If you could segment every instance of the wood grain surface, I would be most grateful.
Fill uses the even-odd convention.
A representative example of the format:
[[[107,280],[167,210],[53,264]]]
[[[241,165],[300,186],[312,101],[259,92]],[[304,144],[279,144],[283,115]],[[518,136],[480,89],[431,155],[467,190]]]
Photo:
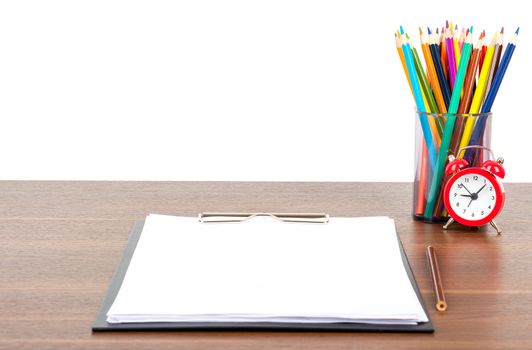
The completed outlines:
[[[532,184],[507,184],[507,205],[497,221],[504,231],[499,237],[490,227],[474,230],[454,226],[445,233],[440,226],[416,222],[411,218],[412,184],[400,183],[303,183],[181,182],[72,182],[0,181],[0,349],[300,349],[413,349],[532,349]],[[143,219],[149,213],[177,214],[193,216],[202,211],[281,212],[326,212],[334,216],[356,216],[387,215],[394,219],[425,301],[429,307],[436,331],[432,334],[315,333],[281,332],[160,332],[92,333],[91,326],[127,240],[134,221]],[[439,313],[433,308],[434,299],[425,252],[428,243],[436,247],[449,308],[447,312]]]

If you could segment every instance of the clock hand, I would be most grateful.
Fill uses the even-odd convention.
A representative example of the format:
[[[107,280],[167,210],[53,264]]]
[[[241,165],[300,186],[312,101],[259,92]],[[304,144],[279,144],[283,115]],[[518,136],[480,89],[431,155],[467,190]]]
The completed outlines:
[[[478,195],[483,189],[484,188],[486,187],[486,184],[485,184],[474,194]]]
[[[462,194],[459,196],[467,197],[471,198],[472,196],[473,195],[466,194]]]
[[[471,195],[473,194],[465,187],[466,186],[462,184],[462,187]]]
[[[472,197],[467,207],[468,207],[468,209],[471,204],[473,200],[473,199]]]

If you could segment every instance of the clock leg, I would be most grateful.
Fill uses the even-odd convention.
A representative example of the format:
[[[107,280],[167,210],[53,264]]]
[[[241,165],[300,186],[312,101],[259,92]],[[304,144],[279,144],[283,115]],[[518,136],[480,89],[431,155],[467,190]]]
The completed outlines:
[[[443,227],[444,230],[447,230],[450,225],[454,222],[454,219],[452,218],[451,217]]]
[[[496,229],[498,235],[499,235],[503,232],[502,231],[497,225],[494,220],[491,220],[490,223],[493,228],[495,228],[495,231]]]

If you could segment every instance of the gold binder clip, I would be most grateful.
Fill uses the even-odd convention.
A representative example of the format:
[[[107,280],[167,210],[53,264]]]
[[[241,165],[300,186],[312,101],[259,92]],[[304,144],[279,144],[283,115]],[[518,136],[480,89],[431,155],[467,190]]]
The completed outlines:
[[[257,217],[271,217],[281,222],[300,223],[316,223],[323,224],[329,222],[329,214],[321,213],[231,213],[209,212],[199,213],[198,219],[202,223],[221,223],[240,222],[244,222]]]

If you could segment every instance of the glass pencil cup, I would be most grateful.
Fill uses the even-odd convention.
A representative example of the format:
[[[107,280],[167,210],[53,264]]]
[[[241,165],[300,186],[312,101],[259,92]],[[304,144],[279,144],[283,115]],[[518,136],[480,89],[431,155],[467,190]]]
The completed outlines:
[[[492,113],[470,114],[446,114],[430,113],[415,111],[415,173],[414,180],[413,217],[417,220],[430,223],[442,223],[449,218],[444,206],[443,191],[447,178],[445,174],[445,167],[448,162],[449,155],[467,159],[469,166],[480,167],[484,161],[489,159],[489,154],[486,150],[471,148],[458,152],[462,147],[476,145],[491,148],[491,131]]]

